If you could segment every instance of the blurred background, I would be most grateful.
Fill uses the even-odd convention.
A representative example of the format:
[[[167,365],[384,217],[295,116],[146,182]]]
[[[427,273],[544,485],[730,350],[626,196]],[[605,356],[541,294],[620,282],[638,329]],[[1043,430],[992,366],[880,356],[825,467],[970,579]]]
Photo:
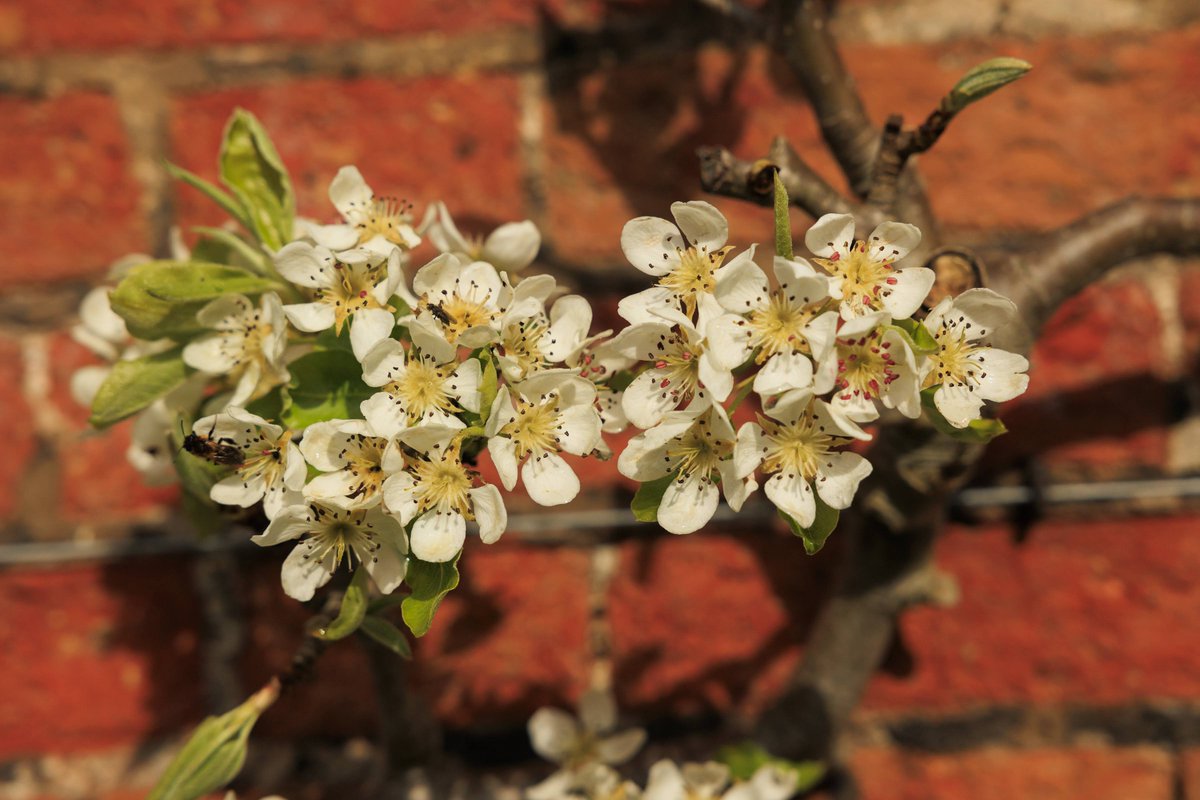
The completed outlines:
[[[666,215],[672,200],[700,198],[696,147],[721,144],[747,160],[762,156],[777,133],[841,187],[794,76],[719,14],[684,0],[252,0],[0,1],[0,442],[0,798],[140,798],[183,733],[207,713],[225,710],[289,661],[307,613],[279,589],[279,554],[245,547],[244,537],[196,544],[179,513],[174,488],[146,488],[125,460],[129,425],[91,434],[68,389],[71,373],[93,357],[68,335],[79,299],[126,252],[168,253],[172,227],[218,223],[221,215],[199,195],[167,180],[164,158],[214,180],[222,125],[236,106],[260,117],[293,175],[301,214],[332,221],[326,187],[340,165],[357,164],[377,193],[448,204],[463,231],[484,233],[503,221],[533,218],[546,240],[540,264],[611,309],[621,292],[641,285],[619,251],[620,226],[633,215]],[[1200,798],[1200,360],[1200,262],[1157,257],[1121,268],[1062,307],[1035,350],[1030,392],[1002,412],[1011,434],[994,443],[974,486],[957,499],[954,528],[939,546],[938,562],[962,587],[957,607],[911,610],[855,721],[849,758],[868,798]],[[624,713],[662,739],[714,730],[722,716],[752,714],[777,694],[796,661],[836,559],[836,541],[816,558],[762,517],[686,537],[553,520],[467,555],[461,586],[446,602],[406,678],[446,726],[449,751],[480,765],[512,765],[530,756],[521,726],[539,705],[571,707],[590,682],[609,678]],[[1015,55],[1035,64],[1027,77],[964,113],[920,165],[949,240],[984,249],[1015,244],[1125,195],[1200,195],[1200,6],[1191,0],[840,0],[834,30],[875,122],[896,111],[918,122],[965,69],[992,55]],[[341,797],[331,786],[354,780],[378,725],[371,672],[361,651],[349,644],[331,649],[311,681],[265,716],[256,732],[249,785],[299,798]],[[591,465],[577,509],[620,508],[631,494],[611,464]],[[771,239],[770,211],[718,198],[739,244]]]

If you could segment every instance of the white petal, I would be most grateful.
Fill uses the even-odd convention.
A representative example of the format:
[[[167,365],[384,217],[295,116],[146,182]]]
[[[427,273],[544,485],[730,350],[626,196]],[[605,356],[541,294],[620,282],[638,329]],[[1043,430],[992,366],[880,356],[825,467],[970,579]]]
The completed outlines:
[[[271,521],[266,530],[262,533],[251,537],[251,541],[260,546],[271,546],[286,541],[291,541],[305,534],[311,527],[308,519],[309,509],[306,504],[296,504],[286,508]]]
[[[714,358],[723,368],[731,370],[743,363],[749,356],[752,350],[749,343],[752,336],[752,330],[742,317],[735,314],[725,314],[711,322],[706,329],[706,336],[708,347]]]
[[[383,486],[383,491],[386,507],[389,512],[397,516],[403,525],[408,525],[416,515],[419,509],[419,505],[415,489],[416,481],[412,474],[405,472],[398,472],[385,479]]]
[[[311,225],[308,229],[308,234],[316,244],[337,252],[353,248],[357,245],[359,237],[357,229],[351,225],[343,224],[333,224],[329,225]]]
[[[601,739],[596,746],[596,756],[602,763],[610,765],[620,765],[630,760],[642,747],[646,741],[646,732],[638,727]]]
[[[77,370],[72,375],[70,381],[70,389],[72,398],[81,406],[90,407],[100,387],[107,378],[111,371],[111,366],[88,365]]]
[[[706,350],[700,357],[698,363],[698,375],[702,386],[710,394],[712,399],[722,402],[728,397],[733,387],[733,377],[730,369],[726,368],[719,363],[717,354]]]
[[[714,295],[724,310],[735,314],[747,314],[768,304],[770,288],[766,273],[752,260],[747,259],[731,263],[720,270],[721,278],[714,289]]]
[[[284,312],[293,326],[304,332],[319,332],[332,328],[336,320],[335,310],[329,305],[319,302],[285,305]]]
[[[559,709],[549,708],[541,708],[534,713],[527,723],[527,730],[533,750],[543,758],[554,763],[561,763],[569,758],[578,741],[579,733],[578,724],[571,715]]]
[[[672,290],[659,286],[654,286],[622,298],[618,303],[617,311],[620,316],[632,325],[647,323],[662,323],[661,315],[679,307],[679,302]]]
[[[950,424],[959,428],[966,428],[972,420],[980,418],[980,411],[984,399],[976,392],[969,391],[966,387],[944,385],[937,389],[934,395],[935,405]]]
[[[488,439],[488,451],[502,483],[506,490],[512,491],[516,484],[518,475],[518,460],[516,454],[516,446],[510,439],[502,437],[493,437]]]
[[[821,216],[805,235],[805,243],[810,252],[819,257],[830,258],[836,253],[845,256],[853,243],[854,231],[854,221],[852,215],[831,213]]]
[[[389,594],[400,586],[406,574],[406,556],[407,546],[403,529],[396,520],[375,509],[368,514],[364,521],[372,525],[372,531],[379,546],[373,554],[361,554],[365,568],[382,594]]]
[[[578,495],[580,488],[580,481],[568,464],[559,455],[552,453],[543,453],[529,458],[522,469],[522,481],[530,497],[534,502],[544,506],[554,506],[568,503]]]
[[[226,294],[212,301],[203,307],[196,315],[197,322],[206,327],[227,330],[239,327],[239,322],[253,312],[254,308],[249,299],[242,295],[236,294]]]
[[[983,399],[1002,402],[1013,399],[1026,391],[1028,384],[1028,376],[1023,374],[1029,367],[1029,363],[1023,356],[992,348],[987,348],[976,354],[981,362],[978,370],[987,376],[980,378],[977,391]]]
[[[224,374],[230,372],[236,364],[239,353],[232,347],[227,334],[221,333],[214,333],[199,338],[186,345],[182,355],[184,363],[195,369],[214,374]]]
[[[753,390],[763,397],[777,395],[792,389],[807,389],[812,386],[814,374],[813,365],[808,356],[802,353],[782,353],[771,357],[754,378]]]
[[[635,218],[626,223],[621,233],[621,245],[623,252],[632,265],[643,272],[655,276],[667,275],[679,262],[677,250],[687,246],[675,225],[662,218],[644,216]]]
[[[374,432],[383,438],[393,438],[408,427],[408,416],[404,405],[385,392],[378,392],[360,404],[360,411]]]
[[[934,271],[920,266],[896,271],[893,275],[897,282],[889,291],[884,292],[880,302],[883,308],[895,319],[904,319],[912,316],[925,300],[936,278]]]
[[[275,267],[281,276],[292,283],[310,288],[326,288],[332,285],[334,279],[332,275],[334,259],[328,248],[316,248],[305,242],[292,242],[280,249],[274,256]]]
[[[575,352],[586,336],[592,321],[592,309],[590,303],[583,297],[576,295],[567,295],[556,301],[550,312],[550,327],[547,334],[542,338],[541,350],[550,362],[562,362]]]
[[[650,770],[645,791],[642,796],[642,800],[681,800],[688,797],[688,789],[678,767],[672,762],[668,760],[661,760],[653,765]]]
[[[573,404],[562,410],[559,417],[560,431],[558,445],[562,451],[579,456],[587,455],[598,446],[601,436],[601,420],[594,406],[591,402]]]
[[[346,218],[353,212],[362,211],[369,207],[373,198],[373,193],[370,187],[365,181],[357,167],[350,165],[341,167],[331,183],[329,189],[329,198],[337,210]]]
[[[410,542],[411,552],[420,560],[432,563],[449,562],[461,550],[465,541],[466,523],[462,515],[455,511],[442,512],[437,510],[431,510],[422,515],[413,525]]]
[[[655,426],[667,412],[679,405],[677,399],[666,389],[659,386],[666,374],[664,370],[650,369],[637,376],[624,392],[622,398],[622,409],[631,423],[639,428],[646,429]]]
[[[507,526],[507,511],[499,491],[494,485],[487,484],[483,486],[467,490],[471,500],[473,513],[478,524],[480,539],[486,544],[491,544],[500,539]]]
[[[392,312],[379,308],[371,308],[356,312],[353,316],[351,322],[350,337],[352,348],[356,358],[361,361],[374,346],[389,336],[395,325],[395,319]]]
[[[824,502],[834,509],[845,509],[851,505],[859,485],[872,471],[871,463],[858,454],[850,452],[829,453],[820,467],[816,485],[816,491]]]
[[[899,261],[919,244],[922,238],[921,232],[915,225],[890,221],[886,221],[877,226],[870,236],[868,246],[868,253],[872,260],[888,262]]]
[[[719,490],[711,480],[701,480],[697,475],[671,481],[664,494],[657,515],[657,521],[661,527],[671,533],[680,534],[690,533],[700,529],[708,522],[716,511],[719,500]]]
[[[383,339],[368,351],[361,361],[363,369],[363,380],[368,386],[375,387],[383,386],[391,381],[399,378],[404,372],[406,368],[406,356],[402,343],[393,339]]]
[[[265,488],[261,476],[255,476],[245,480],[237,474],[226,477],[211,487],[210,494],[211,499],[218,504],[239,506],[245,508],[250,507],[263,498]]]
[[[813,286],[812,298],[817,300],[817,286],[828,290],[828,277],[818,272],[807,259],[799,257],[788,259],[776,255],[773,260],[773,268],[778,282],[782,288],[795,288],[801,285]]]
[[[287,595],[301,602],[311,600],[316,590],[329,581],[335,568],[334,553],[330,550],[322,559],[308,558],[311,549],[303,542],[295,546],[284,562],[281,571],[282,587]]]
[[[738,478],[744,478],[752,474],[762,462],[765,433],[757,423],[747,422],[738,430],[733,459],[735,469],[735,473]]]
[[[455,371],[451,382],[450,393],[464,409],[476,413],[480,413],[480,385],[482,376],[480,362],[476,359],[468,359],[459,366]]]
[[[528,266],[535,258],[541,245],[541,235],[533,222],[527,220],[519,223],[507,223],[499,227],[488,236],[482,249],[481,260],[491,263],[499,269],[509,271],[518,271]]]
[[[685,783],[691,788],[695,795],[702,797],[716,797],[729,781],[729,771],[726,765],[714,762],[688,763],[683,766],[682,772]]]
[[[816,513],[816,506],[812,486],[797,473],[776,473],[765,482],[764,491],[768,498],[782,511],[790,516],[802,527],[812,526]]]
[[[725,217],[711,204],[705,201],[674,202],[671,207],[672,214],[688,243],[700,250],[711,253],[721,249],[728,239],[728,223]]]

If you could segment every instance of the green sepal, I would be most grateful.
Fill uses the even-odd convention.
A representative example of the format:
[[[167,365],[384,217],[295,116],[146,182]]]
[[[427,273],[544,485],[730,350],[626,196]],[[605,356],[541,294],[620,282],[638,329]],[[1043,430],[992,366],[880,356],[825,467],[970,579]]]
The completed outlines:
[[[338,615],[325,627],[312,631],[315,637],[329,641],[336,641],[344,638],[355,632],[364,621],[368,607],[369,576],[364,566],[359,566],[343,595]]]
[[[958,441],[976,444],[985,444],[1008,431],[1002,420],[984,418],[973,420],[963,429],[951,424],[936,407],[934,396],[940,385],[923,389],[921,393],[922,406],[927,417],[938,431]]]
[[[204,258],[202,248],[210,244],[219,245],[227,255],[222,263],[246,267],[260,274],[269,274],[271,270],[269,258],[262,250],[229,230],[205,226],[193,226],[192,230],[204,237],[192,251],[193,259],[213,261],[217,259]]]
[[[277,286],[274,282],[239,267],[202,262],[152,261],[134,267],[109,295],[112,308],[125,322],[130,334],[142,339],[187,338],[208,330],[196,320],[196,314],[213,300],[228,294],[258,295]]]
[[[244,210],[233,197],[214,184],[175,164],[165,161],[165,167],[170,175],[195,188],[215,202],[223,210],[247,229],[252,230]]]
[[[270,138],[254,115],[243,109],[237,109],[228,122],[223,139],[219,159],[221,180],[232,192],[244,209],[250,229],[264,246],[273,251],[292,240],[295,211],[295,200],[289,176]]]
[[[794,535],[802,539],[807,554],[812,555],[821,550],[830,535],[836,527],[841,513],[826,504],[814,490],[813,495],[816,506],[816,513],[813,523],[808,528],[803,527],[791,516],[779,509],[779,514],[788,524]]]
[[[1020,78],[1032,68],[1031,64],[1021,59],[1010,57],[996,57],[977,65],[964,74],[942,101],[943,108],[952,113],[957,113],[966,107],[1008,84]]]
[[[779,170],[775,168],[773,172],[774,194],[774,211],[776,255],[791,260],[794,256],[789,214],[789,200],[787,192],[779,174]]]
[[[665,492],[676,477],[676,472],[661,478],[641,484],[633,497],[631,504],[631,508],[636,520],[643,522],[653,522],[657,520],[657,513]]]
[[[412,657],[411,646],[401,630],[389,621],[377,616],[367,615],[362,622],[360,632],[405,659],[410,661]]]
[[[142,410],[161,397],[180,386],[194,370],[183,363],[181,346],[163,352],[131,360],[120,360],[115,363],[94,397],[89,420],[92,426],[99,428],[107,427]]]
[[[621,370],[614,373],[609,379],[606,384],[609,389],[614,392],[619,392],[623,391],[632,383],[636,376],[631,370]]]
[[[362,419],[360,404],[378,391],[362,382],[362,366],[350,351],[339,349],[313,351],[289,365],[291,377],[287,394],[291,401],[281,415],[282,422],[289,428],[300,429],[312,424],[333,419]]]
[[[738,781],[749,781],[757,770],[765,766],[772,766],[784,771],[792,773],[797,779],[795,794],[802,794],[811,790],[822,780],[827,770],[826,764],[819,761],[793,761],[775,757],[759,745],[751,741],[747,741],[722,747],[716,754],[716,760],[729,767],[731,778]]]
[[[438,563],[425,562],[410,556],[405,581],[410,589],[410,594],[401,602],[401,611],[404,622],[416,637],[424,636],[430,628],[437,609],[445,595],[458,586],[459,575],[456,565],[461,554],[461,550],[451,561]]]
[[[261,715],[278,697],[280,685],[274,680],[241,705],[223,715],[206,718],[196,729],[148,795],[146,800],[192,800],[224,787],[240,772],[246,756],[247,741],[253,727]]]
[[[939,348],[936,340],[923,323],[909,318],[892,321],[891,327],[897,330],[903,337],[906,343],[915,354],[922,355],[927,355],[937,352]]]

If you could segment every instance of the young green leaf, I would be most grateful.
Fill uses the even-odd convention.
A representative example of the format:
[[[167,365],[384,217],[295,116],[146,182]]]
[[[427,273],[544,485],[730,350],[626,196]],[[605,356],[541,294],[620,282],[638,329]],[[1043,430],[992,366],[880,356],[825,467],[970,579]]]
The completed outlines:
[[[498,392],[498,375],[496,366],[490,354],[490,350],[484,350],[481,355],[482,367],[482,372],[480,384],[480,415],[485,423]]]
[[[729,767],[731,777],[738,781],[749,781],[759,768],[769,765],[793,774],[797,779],[796,794],[803,794],[816,786],[824,776],[827,767],[820,761],[807,761],[797,762],[775,757],[756,743],[749,741],[722,747],[716,754],[716,760]]]
[[[292,429],[299,429],[315,423],[331,419],[362,419],[360,404],[377,391],[363,383],[361,365],[350,351],[338,349],[313,351],[289,365],[291,377],[288,393],[292,404],[281,414],[282,422]]]
[[[638,488],[631,503],[631,509],[636,519],[642,522],[653,522],[657,520],[657,513],[665,492],[677,475],[673,473],[659,479],[643,483]]]
[[[96,428],[107,427],[142,410],[159,398],[181,385],[193,370],[185,365],[182,359],[182,347],[177,347],[164,352],[136,359],[117,361],[94,397],[89,422]]]
[[[259,717],[278,697],[280,685],[274,680],[241,705],[223,715],[205,719],[197,728],[148,795],[146,800],[193,800],[223,787],[236,777],[245,760],[248,736]]]
[[[362,622],[360,631],[375,641],[403,658],[411,660],[412,656],[411,647],[401,630],[388,621],[377,616],[368,615]]]
[[[775,169],[773,178],[774,182],[774,208],[776,255],[791,260],[794,256],[793,245],[789,214],[789,198],[785,187],[780,177],[778,169]]]
[[[271,140],[257,119],[248,111],[237,109],[227,124],[219,158],[220,172],[223,183],[231,190],[245,210],[251,229],[262,244],[271,250],[277,250],[292,239],[295,210],[295,201],[289,176]]]
[[[425,635],[431,627],[434,615],[443,598],[458,585],[459,575],[456,565],[461,552],[452,561],[440,563],[428,563],[410,556],[405,581],[412,592],[401,602],[401,609],[403,620],[413,634],[418,637]]]
[[[349,585],[344,593],[338,615],[329,625],[313,632],[315,637],[329,641],[340,640],[355,632],[364,621],[367,610],[369,577],[364,567],[360,566],[356,571]]]
[[[952,425],[936,407],[934,396],[939,387],[935,386],[922,390],[921,394],[922,406],[927,417],[939,432],[961,442],[979,444],[985,444],[1008,431],[1001,420],[984,418],[973,420],[964,429]]]
[[[1032,68],[1031,64],[1021,59],[1009,57],[997,57],[984,62],[970,69],[955,85],[941,103],[943,108],[951,113],[956,113],[1002,87],[1020,78]]]
[[[225,265],[200,262],[152,261],[137,266],[127,274],[109,295],[113,311],[123,318],[131,335],[148,340],[167,338],[184,339],[205,330],[196,320],[196,314],[208,303],[225,294],[235,293],[253,296],[275,287],[275,283],[241,268]]]
[[[920,355],[927,355],[938,351],[939,347],[935,338],[921,322],[911,319],[901,319],[892,321],[892,327],[898,330],[914,353]]]
[[[816,515],[811,526],[804,528],[793,518],[781,510],[778,514],[786,521],[794,534],[802,539],[807,554],[812,555],[818,552],[823,546],[837,525],[840,515],[839,511],[829,507],[815,491],[813,495],[816,506]]]
[[[243,209],[234,198],[215,185],[187,170],[169,162],[165,162],[166,169],[171,176],[197,189],[211,199],[228,214],[234,219],[243,225],[248,231],[251,227]]]

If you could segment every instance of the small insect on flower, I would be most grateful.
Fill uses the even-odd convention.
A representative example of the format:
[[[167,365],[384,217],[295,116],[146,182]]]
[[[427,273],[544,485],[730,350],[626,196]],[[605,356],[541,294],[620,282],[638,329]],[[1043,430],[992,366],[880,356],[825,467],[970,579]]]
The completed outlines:
[[[444,309],[440,303],[428,303],[427,308],[432,315],[444,325],[453,325],[456,321],[453,316]]]
[[[186,434],[183,439],[182,449],[195,456],[221,466],[239,467],[243,464],[245,457],[243,449],[231,440],[224,438],[215,438],[211,435],[215,432],[216,422],[206,436],[194,432]]]

